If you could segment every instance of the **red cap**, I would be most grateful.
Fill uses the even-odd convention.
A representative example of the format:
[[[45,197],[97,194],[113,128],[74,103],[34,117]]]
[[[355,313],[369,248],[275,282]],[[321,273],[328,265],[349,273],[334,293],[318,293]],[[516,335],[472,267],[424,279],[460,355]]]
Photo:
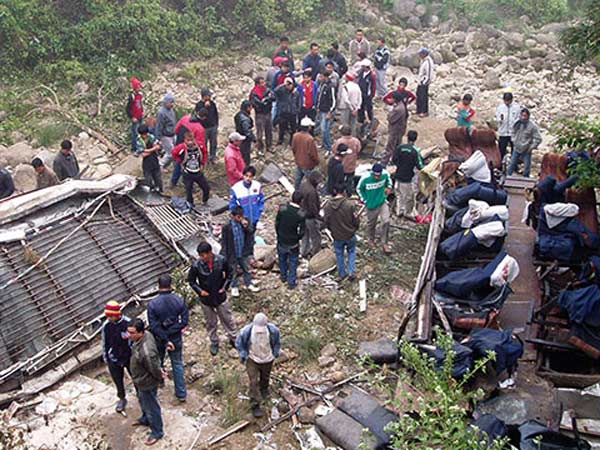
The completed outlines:
[[[132,77],[130,81],[132,86],[133,90],[137,90],[142,88],[142,84],[140,80],[135,77]]]
[[[288,58],[284,57],[275,57],[274,60],[274,64],[275,66],[279,66],[285,62],[288,61]]]

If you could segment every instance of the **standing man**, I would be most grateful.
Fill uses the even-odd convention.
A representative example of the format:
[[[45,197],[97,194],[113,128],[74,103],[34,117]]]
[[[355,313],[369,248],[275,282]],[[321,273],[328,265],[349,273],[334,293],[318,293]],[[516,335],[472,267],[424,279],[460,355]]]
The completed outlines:
[[[172,150],[175,144],[175,135],[176,117],[174,109],[175,98],[172,92],[167,92],[163,99],[163,103],[157,115],[157,122],[155,128],[155,136],[159,141],[164,152],[164,156],[161,162],[161,167],[164,169],[168,167],[172,161]]]
[[[314,122],[306,116],[300,123],[300,128],[298,132],[293,135],[291,146],[296,165],[295,190],[299,189],[302,178],[314,170],[319,164],[319,156],[315,139],[310,132],[310,128],[314,126]]]
[[[384,96],[383,101],[386,104],[392,106],[394,105],[394,98],[393,96],[394,92],[400,93],[402,99],[407,106],[412,103],[416,100],[416,96],[410,90],[406,89],[408,81],[405,77],[401,77],[398,81],[398,85],[396,91],[390,91]]]
[[[183,171],[183,178],[186,191],[186,199],[191,206],[194,206],[193,191],[193,186],[196,182],[202,190],[203,194],[202,202],[207,203],[210,193],[210,186],[203,173],[203,168],[205,167],[207,159],[206,148],[203,153],[198,146],[197,140],[192,132],[188,131],[184,137],[184,142],[173,149],[173,155],[176,162],[180,163]]]
[[[523,177],[530,177],[532,151],[539,147],[542,141],[538,126],[534,122],[530,120],[530,113],[528,109],[523,108],[520,114],[520,118],[514,125],[512,133],[514,149],[511,155],[510,164],[507,173],[508,176],[512,175],[517,169],[520,161],[524,163]]]
[[[326,192],[330,195],[334,195],[335,187],[338,190],[345,186],[345,181],[343,161],[344,157],[349,151],[348,147],[344,144],[338,145],[334,154],[328,162],[327,179]]]
[[[308,68],[312,69],[311,75],[313,80],[316,80],[317,75],[319,74],[320,68],[321,56],[319,52],[320,48],[318,44],[314,43],[310,43],[310,52],[304,57],[303,61],[303,65],[302,69],[305,70]]]
[[[209,158],[208,162],[212,164],[215,162],[218,143],[217,143],[219,120],[219,113],[216,104],[212,98],[214,94],[207,88],[203,88],[201,91],[201,95],[204,108],[207,112],[207,115],[204,121],[203,125],[205,129],[205,145],[209,150]]]
[[[303,77],[302,81],[297,86],[297,90],[299,95],[300,107],[299,120],[301,120],[305,117],[308,117],[315,122],[317,112],[316,108],[318,99],[319,89],[317,82],[313,81],[312,76],[312,69],[305,69],[302,76]]]
[[[349,44],[349,50],[350,60],[352,64],[356,63],[359,59],[359,52],[365,55],[360,59],[368,58],[371,53],[370,43],[364,36],[363,29],[357,29],[355,39],[351,40]]]
[[[249,390],[252,412],[255,418],[264,417],[264,412],[261,408],[261,401],[266,399],[270,396],[269,388],[270,374],[274,360],[279,356],[281,346],[279,329],[273,324],[268,322],[267,316],[262,313],[258,313],[251,324],[246,325],[240,332],[236,341],[236,347],[240,356],[241,362],[245,364],[249,379]]]
[[[129,336],[127,330],[131,321],[122,314],[119,303],[115,301],[109,301],[105,306],[105,316],[107,320],[102,327],[101,335],[102,339],[102,355],[103,361],[107,364],[109,372],[117,390],[118,401],[116,405],[116,413],[122,413],[125,409],[127,404],[125,387],[124,382],[124,373],[126,368],[131,376],[130,365],[131,349],[129,345]]]
[[[317,187],[321,180],[321,175],[318,171],[314,171],[305,177],[300,186],[299,191],[302,199],[300,205],[305,214],[305,232],[302,239],[300,251],[303,258],[308,259],[318,253],[321,249],[321,243],[320,220],[319,214],[321,201]]]
[[[402,138],[406,132],[408,115],[407,107],[400,93],[394,90],[393,94],[394,104],[392,108],[388,113],[388,139],[385,151],[385,155],[382,161],[383,165],[387,165],[395,150],[402,142]]]
[[[356,277],[356,244],[357,242],[356,233],[359,227],[359,219],[356,209],[356,205],[354,201],[347,198],[343,195],[343,188],[338,187],[334,187],[334,198],[329,201],[325,207],[324,216],[325,225],[331,231],[334,242],[334,249],[336,256],[338,275],[341,282],[347,277],[349,281],[354,281]],[[348,255],[348,263],[346,270],[345,257],[345,251]]]
[[[346,187],[346,194],[350,197],[355,193],[354,176],[357,165],[358,155],[361,149],[361,143],[357,138],[352,136],[352,131],[350,127],[346,125],[342,125],[340,128],[341,137],[337,139],[334,145],[333,150],[334,154],[338,152],[338,147],[343,144],[348,148],[342,161],[344,172],[344,183]]]
[[[251,247],[251,255],[253,254],[254,244],[254,233],[265,207],[265,197],[262,188],[261,183],[255,180],[256,170],[254,166],[248,166],[243,169],[243,179],[231,187],[229,207],[232,212],[236,206],[242,207],[245,217],[250,223],[252,232]]]
[[[376,76],[375,72],[371,70],[371,63],[369,59],[363,59],[360,63],[362,68],[358,74],[358,84],[361,91],[362,101],[361,106],[358,112],[358,122],[364,124],[367,117],[370,124],[373,119],[373,99],[376,93]]]
[[[377,48],[374,55],[374,65],[376,70],[377,84],[377,94],[379,98],[383,99],[387,92],[386,76],[386,72],[389,66],[390,60],[390,50],[385,44],[385,39],[381,36],[377,41]]]
[[[338,91],[339,104],[339,108],[341,111],[341,116],[342,124],[349,127],[353,136],[357,134],[356,126],[358,114],[362,104],[362,94],[361,89],[355,81],[355,76],[349,73],[345,73],[345,80],[341,85]]]
[[[320,83],[317,102],[317,110],[319,114],[320,129],[322,134],[322,140],[325,150],[330,154],[333,146],[331,134],[331,129],[336,106],[336,91],[334,86],[330,79],[327,71],[324,71],[319,74],[319,85]]]
[[[145,442],[148,446],[153,445],[164,436],[161,409],[158,399],[158,388],[163,382],[160,358],[154,337],[150,332],[145,332],[145,325],[142,319],[136,318],[129,325],[127,329],[129,338],[132,342],[130,365],[132,379],[136,389],[142,416],[134,422],[132,426],[145,426],[150,427],[150,434]]]
[[[267,85],[265,78],[260,76],[255,79],[255,85],[250,94],[250,101],[255,113],[255,117],[257,141],[257,148],[260,156],[265,149],[269,152],[272,150],[273,136],[271,114],[272,106],[274,99],[274,95]],[[263,142],[263,135],[265,139]]]
[[[240,149],[242,156],[246,165],[250,165],[251,157],[251,151],[252,143],[256,141],[256,137],[253,131],[254,126],[254,122],[251,116],[252,106],[251,102],[248,100],[243,100],[240,107],[240,111],[234,116],[234,121],[237,132],[246,138],[241,143]]]
[[[290,139],[289,139],[290,145],[297,126],[297,118],[299,110],[299,95],[295,87],[295,83],[293,78],[289,77],[285,79],[285,80],[283,85],[275,89],[275,97],[277,101],[278,115],[277,121],[279,128],[279,136],[277,145],[283,145],[285,133],[289,130]]]
[[[0,170],[0,199],[9,198],[15,191],[14,187],[14,183],[11,175],[6,168],[2,167]]]
[[[340,78],[347,73],[348,69],[347,61],[343,54],[339,50],[339,42],[334,42],[330,45],[333,52],[332,60],[337,64],[338,68],[338,73],[340,76]]]
[[[387,196],[392,192],[392,183],[389,175],[382,164],[376,163],[373,166],[371,171],[362,176],[358,184],[357,191],[360,199],[365,205],[367,210],[368,230],[368,234],[369,244],[371,248],[375,248],[375,235],[378,218],[381,218],[382,226],[383,251],[388,254],[391,250],[388,244],[390,215],[389,207],[387,201]]]
[[[149,131],[147,124],[143,124],[138,127],[139,136],[135,156],[142,156],[142,166],[145,184],[154,191],[163,192],[163,188],[160,164],[158,154],[161,148],[160,143]]]
[[[225,150],[224,154],[226,173],[231,187],[244,178],[243,177],[243,172],[245,167],[246,167],[244,159],[242,155],[240,146],[246,138],[237,132],[229,134],[229,143]]]
[[[509,92],[503,93],[503,102],[499,104],[496,110],[496,121],[498,125],[499,143],[499,147],[501,155],[501,159],[503,162],[509,145],[511,148],[511,154],[514,150],[514,145],[512,139],[512,135],[515,124],[519,119],[521,108],[519,104],[513,101],[513,94]]]
[[[197,146],[203,153],[203,161],[208,161],[208,153],[206,147],[206,135],[201,116],[205,114],[204,102],[198,102],[195,106],[193,113],[183,116],[178,122],[175,128],[176,140],[176,145],[182,144],[184,141],[184,137],[187,131],[192,133],[196,142]],[[172,153],[175,160],[175,165],[171,181],[172,187],[176,186],[182,173],[181,161],[175,158],[175,148]],[[205,166],[206,162],[203,163]]]
[[[275,227],[277,235],[277,247],[281,281],[288,284],[289,289],[295,289],[297,284],[297,270],[299,258],[299,244],[305,233],[305,212],[300,208],[300,204],[302,197],[299,191],[295,191],[292,195],[291,200],[288,204],[281,205],[277,214],[275,223]]]
[[[434,69],[434,63],[429,50],[425,48],[421,48],[418,53],[421,60],[418,73],[417,102],[417,114],[422,118],[428,116],[429,99],[428,92],[430,84],[434,79],[435,74]]]
[[[280,46],[275,50],[272,61],[275,66],[276,58],[286,58],[290,65],[290,70],[294,72],[294,59],[292,50],[289,46],[289,38],[286,36],[282,36],[280,39]]]
[[[132,91],[129,96],[126,110],[127,114],[131,121],[131,142],[132,152],[133,150],[135,153],[138,136],[138,127],[143,121],[144,114],[142,84],[140,80],[134,77],[133,76],[130,80]]]
[[[210,350],[211,355],[215,356],[219,350],[219,339],[216,333],[219,319],[229,339],[231,346],[235,348],[236,329],[226,292],[231,282],[232,274],[231,268],[223,256],[213,254],[211,244],[202,241],[197,248],[199,259],[192,264],[188,276],[188,282],[198,296],[206,321],[206,328],[211,342]]]
[[[393,153],[392,162],[396,167],[396,171],[394,175],[396,198],[396,214],[400,217],[405,217],[411,220],[415,219],[415,176],[417,171],[423,169],[423,162],[421,158],[419,150],[415,145],[418,135],[417,131],[411,130],[407,134],[409,144],[399,145],[395,148]]]
[[[53,164],[53,169],[59,181],[62,181],[68,178],[76,179],[79,178],[79,167],[77,159],[72,150],[72,142],[69,140],[62,140],[60,151],[55,158]],[[137,137],[134,143],[137,142]]]
[[[232,274],[232,286],[231,293],[232,297],[239,297],[239,290],[238,269],[242,270],[244,284],[249,291],[254,292],[258,292],[259,288],[253,284],[249,263],[249,259],[252,255],[253,249],[254,231],[248,220],[244,216],[244,209],[240,206],[234,206],[231,212],[231,220],[223,226],[221,238],[221,255],[224,257],[231,268]]]
[[[56,176],[52,170],[46,167],[44,163],[40,158],[37,157],[32,160],[32,166],[36,172],[37,189],[41,189],[59,184],[59,182]]]
[[[172,293],[172,279],[168,273],[158,278],[159,295],[149,302],[147,313],[150,329],[155,339],[162,366],[163,368],[166,352],[168,352],[171,363],[176,397],[180,402],[185,402],[187,394],[184,376],[184,367],[182,354],[183,346],[183,330],[188,326],[189,318],[188,307],[182,298]]]

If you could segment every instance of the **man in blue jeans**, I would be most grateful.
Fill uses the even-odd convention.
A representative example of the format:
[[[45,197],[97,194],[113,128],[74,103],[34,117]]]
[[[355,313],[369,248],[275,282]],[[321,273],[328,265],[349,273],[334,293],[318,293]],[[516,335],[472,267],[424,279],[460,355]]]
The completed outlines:
[[[333,186],[334,198],[329,201],[325,207],[324,212],[324,221],[327,228],[331,231],[334,241],[334,248],[336,256],[339,281],[345,280],[354,281],[356,277],[356,269],[355,265],[356,255],[356,232],[359,227],[359,219],[354,201],[345,197],[344,193],[345,189],[344,185]],[[348,254],[348,267],[346,271],[345,256],[345,250]]]
[[[319,75],[318,79],[319,85],[317,101],[317,110],[319,115],[320,129],[322,137],[323,146],[329,154],[330,153],[333,145],[331,134],[331,129],[336,106],[336,93],[334,84],[330,79],[330,74],[327,70],[323,70]]]
[[[145,331],[145,325],[142,319],[136,318],[129,324],[127,331],[132,342],[130,365],[132,379],[135,386],[142,414],[132,425],[149,427],[151,431],[145,443],[147,445],[153,445],[164,436],[162,416],[157,394],[158,388],[163,382],[163,375],[159,355],[154,337],[151,332]]]
[[[171,363],[175,388],[175,395],[179,401],[184,402],[187,395],[184,376],[184,370],[182,354],[182,331],[188,324],[189,312],[184,300],[171,292],[171,285],[172,281],[170,275],[166,274],[159,277],[159,295],[149,302],[147,313],[150,329],[155,338],[162,367],[167,353],[168,352]]]
[[[300,204],[302,200],[302,196],[299,191],[295,191],[292,195],[291,202],[280,207],[276,217],[275,225],[277,236],[277,242],[278,258],[282,283],[288,283],[289,289],[295,289],[297,282],[297,270],[299,258],[299,252],[300,242],[305,232],[305,212],[301,209]]]

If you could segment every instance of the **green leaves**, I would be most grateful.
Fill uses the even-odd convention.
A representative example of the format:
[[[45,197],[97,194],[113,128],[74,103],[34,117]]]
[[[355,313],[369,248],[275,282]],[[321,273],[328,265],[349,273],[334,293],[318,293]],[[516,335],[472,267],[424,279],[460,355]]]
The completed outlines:
[[[600,67],[600,2],[596,1],[590,1],[588,6],[585,10],[585,15],[579,23],[563,32],[561,36],[561,40],[571,58],[577,63],[594,62]]]

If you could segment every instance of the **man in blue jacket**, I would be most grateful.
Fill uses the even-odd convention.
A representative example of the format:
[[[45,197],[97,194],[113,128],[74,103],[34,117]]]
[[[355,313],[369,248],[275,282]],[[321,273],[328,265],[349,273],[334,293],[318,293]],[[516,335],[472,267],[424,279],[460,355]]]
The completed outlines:
[[[175,396],[183,403],[186,399],[186,391],[182,353],[182,330],[187,327],[189,319],[189,312],[185,301],[172,293],[171,288],[172,281],[170,275],[166,274],[159,277],[159,295],[149,303],[147,312],[150,329],[155,338],[161,362],[163,366],[166,352],[168,351],[172,366],[175,389]]]
[[[245,217],[251,225],[250,247],[252,257],[254,248],[254,238],[257,225],[265,208],[265,196],[263,192],[261,183],[255,180],[256,170],[254,166],[247,166],[243,172],[243,179],[232,186],[230,193],[231,196],[229,206],[230,211],[233,211],[236,206],[242,206]]]
[[[320,68],[321,56],[319,52],[320,48],[318,44],[314,43],[311,43],[310,48],[310,52],[304,57],[303,61],[303,65],[302,69],[304,70],[308,68],[312,69],[312,79],[316,80]]]
[[[252,410],[254,417],[258,418],[264,416],[264,412],[261,408],[261,402],[269,397],[269,382],[273,361],[279,356],[281,346],[279,329],[273,324],[268,322],[267,316],[262,313],[258,313],[251,324],[246,325],[239,334],[236,341],[236,347],[239,353],[241,361],[245,364],[249,378],[249,386]]]

